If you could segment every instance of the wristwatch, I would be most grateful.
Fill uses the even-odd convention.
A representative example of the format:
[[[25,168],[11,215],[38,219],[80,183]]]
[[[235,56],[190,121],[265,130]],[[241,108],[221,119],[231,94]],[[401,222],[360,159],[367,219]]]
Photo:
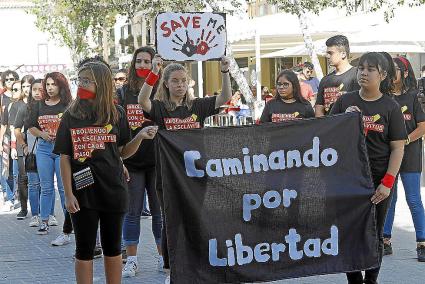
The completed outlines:
[[[411,141],[410,140],[409,135],[405,141],[405,145],[409,145]]]

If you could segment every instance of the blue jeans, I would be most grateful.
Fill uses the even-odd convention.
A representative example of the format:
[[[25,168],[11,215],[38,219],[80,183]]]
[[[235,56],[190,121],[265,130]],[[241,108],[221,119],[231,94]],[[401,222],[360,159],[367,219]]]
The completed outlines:
[[[144,195],[145,191],[147,192],[150,210],[152,217],[152,231],[157,245],[161,245],[161,240],[162,220],[159,202],[157,196],[155,189],[155,169],[149,169],[136,172],[129,171],[130,176],[130,180],[128,184],[129,204],[129,209],[124,219],[123,230],[123,234],[124,244],[127,246],[132,245],[136,245],[139,243],[140,233],[140,221],[143,208]]]
[[[14,192],[14,188],[13,169],[13,163],[11,159],[10,160],[10,164],[9,169],[8,178],[1,174],[3,171],[3,160],[1,156],[0,167],[0,173],[1,185],[4,192],[6,192],[6,197],[8,201],[12,201],[12,203],[15,199]]]
[[[417,242],[425,242],[425,216],[423,204],[421,198],[421,191],[420,181],[421,173],[417,172],[415,173],[405,172],[401,172],[400,175],[403,185],[405,192],[406,200],[408,205],[411,212],[412,217],[416,233],[416,238]],[[391,238],[392,229],[394,220],[396,203],[397,201],[397,183],[395,183],[393,195],[389,209],[387,215],[384,227],[384,238]]]
[[[32,217],[33,216],[38,216],[40,213],[40,192],[41,194],[40,181],[39,176],[37,172],[27,172],[28,182],[28,189],[29,199],[31,210]],[[50,215],[54,216],[55,191],[53,196],[52,203],[52,208],[50,214]]]
[[[38,147],[36,153],[36,159],[38,172],[40,180],[41,193],[40,202],[40,215],[42,220],[44,221],[48,220],[49,215],[52,211],[52,209],[54,202],[55,191],[54,186],[54,176],[56,172],[57,185],[61,201],[62,209],[64,210],[65,201],[64,196],[64,190],[62,181],[60,173],[60,156],[52,153],[54,147],[54,143],[50,142],[40,139],[38,143]]]

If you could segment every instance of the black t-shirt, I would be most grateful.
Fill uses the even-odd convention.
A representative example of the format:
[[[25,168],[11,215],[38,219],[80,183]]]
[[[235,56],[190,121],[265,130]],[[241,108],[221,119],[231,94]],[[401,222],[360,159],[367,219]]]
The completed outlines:
[[[331,114],[344,113],[349,106],[357,106],[362,112],[364,133],[366,137],[367,150],[373,177],[382,177],[387,171],[391,152],[390,145],[391,141],[403,140],[407,139],[407,135],[403,117],[399,104],[391,96],[385,95],[375,101],[366,101],[361,98],[358,91],[354,91],[343,95],[337,100],[332,109]]]
[[[159,126],[159,129],[176,130],[202,128],[206,117],[216,114],[220,111],[215,108],[216,97],[214,95],[213,97],[197,98],[193,101],[192,109],[190,110],[185,106],[179,106],[173,111],[169,112],[165,107],[164,103],[157,100],[151,101],[151,112],[146,115]]]
[[[113,212],[126,212],[128,205],[128,198],[127,187],[123,171],[123,165],[120,158],[120,153],[118,148],[127,144],[130,140],[130,130],[124,110],[119,106],[117,106],[120,118],[118,123],[102,126],[94,125],[95,121],[85,120],[81,120],[71,116],[68,111],[64,113],[57,134],[57,138],[53,152],[57,154],[62,154],[70,156],[71,160],[71,170],[73,174],[90,166],[94,179],[94,185],[76,191],[74,182],[72,183],[73,193],[76,197],[81,207],[102,211]]]
[[[131,131],[132,137],[136,136],[139,131],[144,127],[154,125],[154,122],[144,117],[144,114],[140,104],[138,104],[138,92],[133,92],[125,85],[117,91],[118,104],[122,106],[126,112],[127,118]],[[153,140],[143,140],[137,152],[131,157],[124,160],[124,163],[129,170],[134,171],[155,167],[155,152]]]
[[[316,105],[323,105],[324,107],[325,115],[329,114],[333,104],[340,96],[348,92],[360,90],[360,87],[357,81],[357,67],[352,67],[352,68],[340,75],[335,75],[336,71],[333,72],[324,77],[320,82],[317,97]]]
[[[45,103],[45,101],[38,101],[32,108],[27,121],[26,120],[27,125],[24,126],[28,129],[35,127],[44,132],[46,132],[51,135],[55,136],[61,120],[63,114],[68,106],[60,102],[55,105],[50,106]]]
[[[8,133],[10,133],[9,125],[10,126],[14,126],[14,123],[16,119],[18,112],[21,107],[26,105],[22,100],[18,100],[20,101],[11,102],[5,109],[3,113],[2,120],[2,125],[8,126],[7,129]]]
[[[11,97],[8,96],[3,93],[3,95],[2,93],[0,98],[1,106],[1,110],[2,116],[4,112],[8,107],[11,102]]]
[[[266,103],[265,107],[262,113],[260,120],[262,123],[267,122],[279,122],[298,119],[315,117],[314,111],[310,103],[305,104],[300,102],[286,103],[282,99],[278,98],[274,98]]]
[[[28,128],[24,127],[25,119],[27,118],[28,106],[27,104],[21,104],[18,110],[14,123],[14,128],[17,129],[21,129],[21,131],[23,135],[24,141],[27,143],[29,151],[33,151],[31,150],[36,148],[33,147],[36,140],[36,136],[35,138],[31,133],[28,133]],[[18,154],[21,154],[22,150],[21,147],[18,147]]]
[[[403,114],[407,132],[409,134],[413,132],[417,128],[417,124],[425,121],[425,114],[422,110],[419,102],[417,96],[419,90],[412,90],[400,95],[394,96],[395,100],[400,104],[401,110]],[[401,165],[400,172],[422,172],[422,138],[421,138],[405,146],[403,161]]]

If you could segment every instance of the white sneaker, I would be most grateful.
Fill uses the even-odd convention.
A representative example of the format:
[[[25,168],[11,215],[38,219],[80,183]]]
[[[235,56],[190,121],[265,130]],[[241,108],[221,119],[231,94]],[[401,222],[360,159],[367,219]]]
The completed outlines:
[[[126,278],[131,277],[135,277],[136,273],[137,271],[138,273],[138,268],[137,264],[133,261],[127,261],[127,262],[122,271],[122,277]]]
[[[162,256],[159,256],[158,262],[157,263],[157,267],[158,271],[162,272],[166,272],[164,270],[164,261]]]
[[[14,204],[10,201],[6,201],[3,206],[2,211],[5,212],[13,211],[14,209]]]
[[[168,275],[164,282],[164,284],[170,284],[170,275]]]
[[[48,225],[51,226],[58,226],[58,222],[55,217],[56,216],[50,215],[48,221]]]
[[[56,239],[51,242],[51,245],[56,246],[62,246],[70,243],[71,241],[70,236],[67,234],[61,233]]]
[[[31,217],[31,219],[29,225],[31,227],[39,227],[40,225],[40,220],[39,216],[35,216]]]

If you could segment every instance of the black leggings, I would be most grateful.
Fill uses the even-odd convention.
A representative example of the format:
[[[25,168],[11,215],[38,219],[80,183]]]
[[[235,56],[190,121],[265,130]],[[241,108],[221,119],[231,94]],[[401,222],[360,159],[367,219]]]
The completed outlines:
[[[79,260],[93,260],[94,251],[96,244],[96,240],[98,225],[100,220],[100,228],[101,242],[104,256],[110,257],[114,257],[121,254],[121,242],[124,213],[116,212],[105,212],[84,208],[80,208],[79,212],[71,214],[71,217],[76,239],[76,252],[75,257]]]

